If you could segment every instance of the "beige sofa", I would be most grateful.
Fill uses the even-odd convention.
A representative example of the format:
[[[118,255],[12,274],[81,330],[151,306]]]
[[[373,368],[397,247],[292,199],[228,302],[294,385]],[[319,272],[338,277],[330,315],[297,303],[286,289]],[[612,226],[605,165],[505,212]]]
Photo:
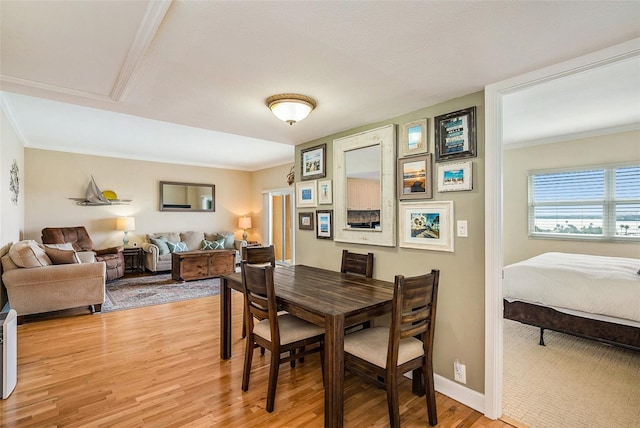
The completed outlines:
[[[91,305],[93,311],[100,311],[104,301],[106,266],[104,262],[95,262],[93,253],[84,253],[57,247],[47,248],[39,245],[34,241],[22,241],[13,245],[1,260],[3,269],[2,280],[6,288],[10,307],[16,310],[19,318],[26,315]]]
[[[246,241],[242,240],[236,240],[232,232],[226,232],[208,233],[200,231],[189,231],[187,232],[176,232],[156,233],[147,235],[147,239],[142,245],[144,252],[144,265],[147,270],[152,272],[169,271],[172,267],[171,261],[173,252],[180,251],[188,251],[206,249],[231,249],[236,251],[235,263],[239,266],[241,259],[241,248],[247,245]],[[203,241],[207,241],[208,248],[203,248]]]

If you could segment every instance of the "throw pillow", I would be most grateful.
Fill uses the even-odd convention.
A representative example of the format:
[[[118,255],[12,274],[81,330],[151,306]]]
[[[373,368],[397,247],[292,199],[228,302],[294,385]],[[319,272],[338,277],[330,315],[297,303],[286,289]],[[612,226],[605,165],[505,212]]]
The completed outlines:
[[[31,268],[52,265],[51,261],[43,249],[33,240],[26,241],[20,241],[10,247],[9,256],[14,263],[19,267],[24,268]]]
[[[169,254],[170,250],[167,244],[168,241],[163,237],[159,237],[161,238],[149,238],[150,242],[158,247],[159,251],[159,255]]]
[[[218,234],[217,239],[224,239],[224,243],[225,249],[235,249],[235,237],[233,232],[221,232],[219,233]]]
[[[215,241],[203,240],[202,242],[201,249],[204,250],[209,250],[224,249],[224,239],[222,239]]]
[[[66,250],[45,246],[44,248],[45,252],[50,259],[54,265],[65,264],[75,264],[80,263],[77,253],[73,250]]]
[[[174,242],[168,241],[167,244],[170,252],[173,253],[189,251],[187,245],[183,242],[182,241],[178,242]]]

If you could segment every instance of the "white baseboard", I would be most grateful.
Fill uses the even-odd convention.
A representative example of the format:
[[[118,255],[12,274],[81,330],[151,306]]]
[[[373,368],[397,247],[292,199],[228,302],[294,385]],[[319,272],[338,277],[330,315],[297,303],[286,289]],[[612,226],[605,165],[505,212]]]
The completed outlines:
[[[434,375],[435,390],[475,410],[484,414],[485,400],[484,394],[480,393],[435,373]]]

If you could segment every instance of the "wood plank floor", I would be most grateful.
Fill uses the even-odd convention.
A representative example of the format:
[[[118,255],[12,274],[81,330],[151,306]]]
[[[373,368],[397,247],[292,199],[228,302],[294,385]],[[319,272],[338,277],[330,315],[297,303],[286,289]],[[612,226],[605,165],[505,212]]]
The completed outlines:
[[[0,403],[0,426],[5,427],[228,427],[323,427],[323,391],[318,355],[313,355],[293,369],[286,365],[281,366],[274,413],[265,412],[268,356],[255,355],[249,392],[243,392],[240,387],[243,361],[243,341],[240,337],[242,310],[241,296],[235,292],[232,299],[234,328],[233,357],[223,362],[219,356],[219,296],[211,297],[131,310],[91,315],[86,310],[29,319],[18,327],[18,384],[12,395]],[[348,373],[345,380],[345,427],[388,427],[385,392]],[[437,399],[439,427],[502,428],[512,426],[500,421],[491,421],[475,411],[439,393]],[[428,427],[425,400],[411,393],[410,381],[406,379],[400,389],[402,427]]]

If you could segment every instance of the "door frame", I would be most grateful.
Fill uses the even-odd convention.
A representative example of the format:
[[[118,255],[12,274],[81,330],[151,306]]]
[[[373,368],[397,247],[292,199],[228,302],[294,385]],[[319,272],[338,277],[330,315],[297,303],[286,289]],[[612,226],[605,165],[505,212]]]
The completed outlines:
[[[519,76],[489,85],[485,86],[485,254],[485,404],[484,415],[491,419],[497,419],[502,416],[503,365],[502,284],[503,254],[503,208],[502,191],[503,169],[503,152],[502,129],[503,99],[505,95],[525,90],[539,84],[634,57],[640,55],[640,37],[602,50]]]
[[[295,264],[295,233],[296,229],[295,224],[295,193],[293,188],[290,187],[286,188],[281,188],[262,190],[263,200],[264,223],[266,226],[265,234],[268,238],[264,244],[265,245],[269,245],[273,243],[272,231],[273,227],[272,195],[289,195],[291,198],[291,255],[291,265]]]

